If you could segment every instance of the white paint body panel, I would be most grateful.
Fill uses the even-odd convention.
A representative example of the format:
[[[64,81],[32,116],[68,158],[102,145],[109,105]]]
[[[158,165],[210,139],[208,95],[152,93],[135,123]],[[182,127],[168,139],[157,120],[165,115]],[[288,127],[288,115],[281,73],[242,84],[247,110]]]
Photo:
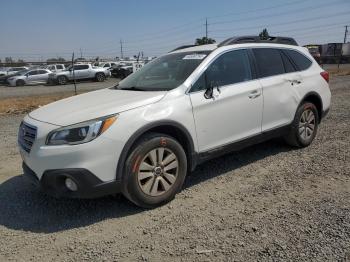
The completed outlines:
[[[199,151],[205,151],[239,140],[261,133],[261,125],[263,105],[263,100],[261,87],[258,80],[255,80],[226,86],[220,88],[220,93],[214,88],[214,99],[208,99],[204,98],[204,91],[195,92],[190,94],[193,108],[193,112],[196,126]],[[254,98],[248,98],[252,92],[257,92],[258,97]]]

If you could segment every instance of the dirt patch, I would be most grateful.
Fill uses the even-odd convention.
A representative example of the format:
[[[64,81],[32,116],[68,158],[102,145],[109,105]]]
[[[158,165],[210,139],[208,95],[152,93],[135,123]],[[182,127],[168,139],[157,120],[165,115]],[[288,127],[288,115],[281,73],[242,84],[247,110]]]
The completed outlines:
[[[37,108],[53,102],[67,97],[73,96],[75,94],[72,92],[66,92],[68,93],[60,94],[56,94],[41,96],[36,96],[17,98],[8,98],[0,100],[0,115],[23,114],[28,113],[32,111]]]
[[[331,76],[345,76],[350,75],[350,69],[340,69],[342,68],[338,69],[334,68],[334,69],[327,70]]]

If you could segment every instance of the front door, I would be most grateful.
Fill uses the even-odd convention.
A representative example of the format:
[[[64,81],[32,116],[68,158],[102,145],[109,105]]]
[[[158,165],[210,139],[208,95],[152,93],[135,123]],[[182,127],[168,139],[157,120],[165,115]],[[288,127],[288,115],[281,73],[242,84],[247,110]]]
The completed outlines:
[[[258,80],[254,80],[248,55],[248,51],[243,49],[228,52],[223,54],[212,63],[192,87],[190,91],[190,97],[193,108],[193,112],[197,135],[198,144],[200,152],[206,151],[244,139],[261,133],[261,127],[263,104],[262,89]],[[213,86],[213,96],[209,98],[204,96],[206,90],[210,85]]]
[[[29,71],[26,75],[26,83],[29,84],[33,84],[37,82],[38,80],[38,70],[33,70]]]

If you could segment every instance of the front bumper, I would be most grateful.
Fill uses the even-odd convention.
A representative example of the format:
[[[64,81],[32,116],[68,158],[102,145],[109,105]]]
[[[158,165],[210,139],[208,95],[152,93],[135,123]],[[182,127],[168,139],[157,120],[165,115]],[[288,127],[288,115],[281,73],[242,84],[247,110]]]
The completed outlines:
[[[79,168],[69,169],[63,169],[49,170],[45,171],[40,180],[33,170],[32,170],[23,162],[22,166],[23,168],[23,176],[28,180],[34,185],[47,194],[58,198],[62,197],[71,198],[95,198],[107,195],[115,194],[121,192],[121,181],[116,181],[104,182],[92,173],[86,169]],[[65,181],[66,177],[72,179],[77,185],[77,191],[70,191],[65,185]]]
[[[329,108],[325,110],[323,110],[321,118],[322,120],[328,115],[330,108]]]

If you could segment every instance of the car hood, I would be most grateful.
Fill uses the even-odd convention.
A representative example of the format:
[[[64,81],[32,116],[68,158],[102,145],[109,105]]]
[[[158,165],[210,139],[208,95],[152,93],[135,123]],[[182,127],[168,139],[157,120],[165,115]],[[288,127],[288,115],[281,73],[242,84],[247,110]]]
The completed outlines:
[[[125,111],[139,107],[148,105],[156,102],[163,98],[167,91],[156,92],[146,91],[119,90],[111,89],[103,89],[96,91],[87,93],[60,100],[39,108],[29,113],[30,117],[36,120],[60,126],[66,126],[101,117]]]

